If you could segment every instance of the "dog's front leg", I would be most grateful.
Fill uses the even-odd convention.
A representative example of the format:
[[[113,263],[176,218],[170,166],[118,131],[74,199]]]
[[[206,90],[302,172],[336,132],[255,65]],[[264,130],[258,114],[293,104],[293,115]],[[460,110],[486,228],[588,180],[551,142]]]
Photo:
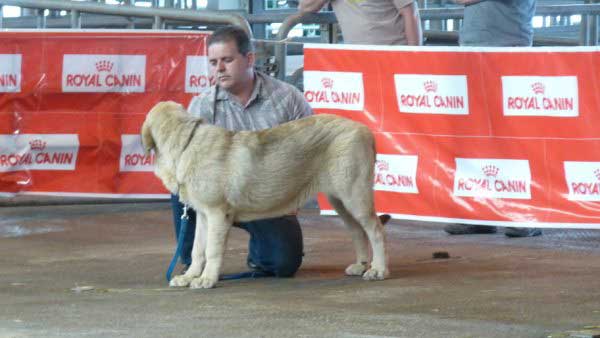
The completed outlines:
[[[206,259],[206,265],[200,277],[193,279],[190,285],[191,288],[211,288],[215,286],[218,280],[223,261],[224,252],[226,247],[227,237],[232,224],[232,220],[224,210],[207,210],[206,214],[207,226]]]
[[[186,274],[175,276],[170,282],[170,286],[175,287],[181,287],[190,285],[191,281],[195,278],[201,275],[206,261],[205,256],[207,233],[207,223],[205,215],[200,211],[196,211],[196,223],[194,240],[192,250],[192,260],[191,264],[185,273]]]

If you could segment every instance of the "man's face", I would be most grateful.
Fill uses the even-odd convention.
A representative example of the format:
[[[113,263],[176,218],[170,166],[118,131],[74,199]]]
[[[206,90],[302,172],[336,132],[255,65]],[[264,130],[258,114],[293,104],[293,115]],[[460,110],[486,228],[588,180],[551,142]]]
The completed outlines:
[[[211,68],[211,72],[214,76],[219,86],[233,93],[237,92],[244,86],[253,80],[254,53],[250,52],[245,56],[239,53],[235,41],[226,41],[214,43],[208,47],[208,57]]]

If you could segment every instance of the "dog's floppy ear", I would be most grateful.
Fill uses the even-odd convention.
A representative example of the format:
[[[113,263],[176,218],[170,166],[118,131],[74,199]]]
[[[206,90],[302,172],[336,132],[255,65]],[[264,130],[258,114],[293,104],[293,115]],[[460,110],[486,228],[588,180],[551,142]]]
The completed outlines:
[[[154,141],[151,128],[147,120],[143,123],[143,124],[141,132],[141,138],[143,147],[146,154],[147,155],[149,155],[151,151],[152,150],[156,148],[156,145]]]

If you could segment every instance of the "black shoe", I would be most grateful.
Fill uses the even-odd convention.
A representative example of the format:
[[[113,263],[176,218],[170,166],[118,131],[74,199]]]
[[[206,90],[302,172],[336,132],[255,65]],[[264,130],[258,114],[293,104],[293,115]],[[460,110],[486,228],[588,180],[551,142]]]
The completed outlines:
[[[449,224],[444,227],[444,229],[448,234],[455,235],[478,234],[492,234],[497,232],[497,228],[493,226],[472,225],[466,224]]]
[[[505,235],[508,237],[514,238],[523,237],[533,237],[542,235],[542,230],[538,228],[521,228],[507,227],[505,230]]]
[[[383,214],[378,216],[382,225],[384,225],[388,222],[390,221],[391,217],[389,214]]]

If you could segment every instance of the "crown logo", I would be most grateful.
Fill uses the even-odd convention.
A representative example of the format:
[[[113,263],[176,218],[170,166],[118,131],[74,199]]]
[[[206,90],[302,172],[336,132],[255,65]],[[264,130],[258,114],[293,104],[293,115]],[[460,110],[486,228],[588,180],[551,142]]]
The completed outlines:
[[[29,141],[30,147],[31,150],[42,151],[45,149],[47,143],[44,141],[40,139],[37,139]]]
[[[389,164],[387,161],[379,160],[375,162],[375,164],[378,171],[389,171]]]
[[[98,72],[103,72],[101,71],[109,72],[111,71],[114,65],[114,63],[110,61],[106,60],[102,60],[95,63],[95,66]]]
[[[436,82],[430,80],[424,82],[423,85],[426,92],[437,92],[438,86]]]
[[[542,83],[538,82],[534,83],[531,86],[532,89],[535,94],[544,94],[545,92],[545,87]]]
[[[499,172],[499,168],[493,165],[487,165],[483,167],[482,166],[482,170],[485,175],[489,177],[493,177],[497,176],[498,172]]]
[[[594,174],[599,181],[600,179],[600,169],[595,169],[594,172]]]
[[[324,88],[329,88],[330,90],[333,86],[333,79],[329,78],[322,78],[321,82]]]

